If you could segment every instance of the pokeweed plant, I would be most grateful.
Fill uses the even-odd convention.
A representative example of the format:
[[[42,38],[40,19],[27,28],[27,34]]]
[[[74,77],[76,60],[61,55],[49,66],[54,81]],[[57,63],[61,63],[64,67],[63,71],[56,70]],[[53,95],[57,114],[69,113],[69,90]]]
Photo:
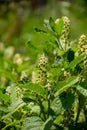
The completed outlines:
[[[76,40],[70,41],[70,21],[68,17],[65,16],[54,21],[50,16],[49,20],[45,20],[44,23],[44,29],[45,30],[36,28],[34,29],[38,32],[43,34],[46,39],[46,41],[44,44],[43,53],[38,55],[36,65],[32,72],[31,73],[30,77],[24,77],[19,81],[13,84],[12,85],[10,89],[9,102],[8,104],[5,104],[7,109],[4,113],[3,115],[1,112],[1,118],[0,120],[2,124],[3,122],[2,130],[6,130],[10,129],[15,130],[63,130],[70,129],[68,130],[79,129],[86,129],[87,127],[87,123],[86,125],[87,119],[87,50],[86,52],[87,46],[87,37],[83,34],[78,38]],[[5,94],[4,96],[1,92],[0,94],[4,98]],[[3,103],[2,106],[4,105]]]

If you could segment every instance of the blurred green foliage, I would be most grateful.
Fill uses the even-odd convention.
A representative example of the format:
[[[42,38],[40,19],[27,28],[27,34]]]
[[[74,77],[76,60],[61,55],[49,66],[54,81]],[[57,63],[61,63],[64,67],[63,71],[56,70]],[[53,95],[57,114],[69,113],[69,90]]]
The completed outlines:
[[[71,32],[72,36],[71,38],[75,38],[81,34],[83,31],[86,35],[87,31],[86,26],[87,20],[86,15],[87,11],[86,10],[86,6],[87,4],[85,0],[66,1],[52,0],[48,0],[48,3],[44,6],[42,6],[32,10],[30,6],[30,1],[21,1],[21,0],[18,2],[10,1],[10,0],[5,4],[5,3],[0,5],[1,9],[0,16],[0,41],[4,43],[5,47],[6,46],[12,45],[15,46],[17,52],[23,53],[27,53],[25,51],[25,47],[24,47],[26,42],[31,41],[35,46],[36,44],[37,48],[41,46],[44,41],[44,37],[37,34],[36,33],[34,30],[35,26],[36,27],[40,28],[41,27],[44,20],[45,19],[49,19],[50,16],[54,18],[55,19],[58,17],[64,16],[68,16],[70,19],[72,24],[71,28]],[[29,56],[31,53],[31,49],[29,49],[30,53]],[[72,31],[73,32],[75,33],[72,34]],[[37,6],[37,3],[36,4]]]

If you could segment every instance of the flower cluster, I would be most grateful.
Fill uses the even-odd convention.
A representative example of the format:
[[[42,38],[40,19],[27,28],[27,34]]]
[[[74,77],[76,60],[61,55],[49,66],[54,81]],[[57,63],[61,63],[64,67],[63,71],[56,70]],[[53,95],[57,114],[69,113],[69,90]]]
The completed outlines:
[[[68,17],[64,16],[65,17],[62,17],[64,24],[62,32],[60,39],[63,44],[67,44],[67,40],[69,39],[70,29],[70,21]]]
[[[38,61],[38,83],[42,85],[46,85],[47,81],[47,65],[48,61],[47,57],[43,54],[39,56]]]
[[[82,34],[79,39],[79,40],[78,44],[79,42],[78,49],[79,56],[80,54],[85,52],[86,55],[84,56],[83,63],[83,68],[81,74],[82,72],[82,78],[83,80],[87,78],[87,39],[86,35]]]
[[[79,54],[83,53],[81,52],[86,52],[87,50],[87,39],[85,35],[83,34],[82,34],[79,39]]]

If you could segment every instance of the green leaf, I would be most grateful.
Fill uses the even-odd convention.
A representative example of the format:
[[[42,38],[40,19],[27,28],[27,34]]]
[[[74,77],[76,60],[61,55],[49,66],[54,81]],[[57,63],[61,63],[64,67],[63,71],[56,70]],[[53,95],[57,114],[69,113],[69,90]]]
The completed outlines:
[[[7,107],[1,106],[0,107],[0,111],[7,112]]]
[[[43,130],[50,130],[51,126],[52,128],[53,122],[53,118],[51,117],[49,117],[43,125]]]
[[[65,112],[63,111],[69,108],[70,109],[71,108],[73,103],[74,103],[75,98],[73,93],[70,91],[71,92],[66,93],[68,92],[64,92],[62,93],[54,99],[51,106],[53,111],[54,111],[55,115],[57,115],[61,113],[61,112]]]
[[[80,92],[78,93],[80,93],[86,97],[87,97],[87,89],[84,88],[79,85],[75,88]]]
[[[60,37],[64,24],[62,17],[61,19],[57,20],[59,21],[55,23],[55,31]]]
[[[6,114],[6,115],[1,118],[4,119],[10,116],[20,108],[24,106],[25,104],[22,99],[20,99],[16,101],[11,104],[8,108],[8,114]]]
[[[56,115],[60,114],[63,110],[64,111],[61,100],[60,99],[58,95],[53,101],[51,105],[51,107],[55,114]]]
[[[5,94],[4,95],[0,89],[0,99],[4,101],[6,103],[10,101],[10,99],[9,95]]]
[[[55,120],[54,123],[58,125],[63,121],[63,115],[58,115]]]
[[[67,55],[67,59],[69,63],[74,60],[75,55],[73,50],[70,48],[69,50],[68,48]]]
[[[49,20],[44,19],[46,20],[44,20],[44,25],[48,30],[52,31],[52,30],[49,24]]]
[[[31,113],[39,115],[40,113],[40,107],[37,105],[32,105],[34,106],[31,105],[27,108],[29,109]]]
[[[25,43],[26,47],[30,48],[37,49],[35,45],[31,43],[33,42],[30,41],[26,42],[26,45]]]
[[[15,118],[17,120],[21,120],[22,116],[22,114],[24,114],[21,110],[20,111],[16,111],[12,114],[13,118]]]
[[[68,79],[64,81],[59,82],[56,87],[57,91],[58,90],[55,94],[55,96],[59,95],[66,90],[71,87],[73,87],[73,85],[74,85],[79,81],[80,77],[78,76],[73,76]]]
[[[69,66],[73,71],[77,64],[79,64],[82,60],[83,62],[84,56],[85,58],[85,53],[82,53],[81,55],[77,57],[72,61],[70,62]]]
[[[35,28],[35,31],[37,32],[48,33],[46,31],[38,28]]]
[[[52,18],[51,16],[49,19],[49,24],[52,30],[55,31],[55,23],[53,19]]]
[[[13,112],[15,109],[19,109],[20,107],[21,106],[25,104],[22,99],[18,99],[17,101],[13,102],[12,102],[11,106],[9,106],[8,110],[9,112]]]
[[[47,113],[48,111],[48,101],[43,101],[42,103],[44,111],[45,112]]]
[[[32,91],[30,92],[34,92],[44,97],[45,97],[47,92],[46,89],[45,89],[41,86],[39,84],[33,83],[28,83],[24,84],[19,84],[20,87],[27,88],[25,89]]]
[[[42,128],[43,122],[41,118],[37,116],[34,116],[26,118],[25,122],[24,122],[22,130],[42,130]]]
[[[72,106],[75,100],[75,98],[74,94],[70,91],[68,93],[66,92],[62,92],[64,93],[60,94],[59,98],[60,98],[62,105],[65,110],[68,109],[70,109]]]
[[[16,84],[12,84],[10,90],[11,88],[11,96],[10,94],[11,99],[11,103],[14,103],[17,99],[17,93],[16,89],[17,89],[15,85]]]

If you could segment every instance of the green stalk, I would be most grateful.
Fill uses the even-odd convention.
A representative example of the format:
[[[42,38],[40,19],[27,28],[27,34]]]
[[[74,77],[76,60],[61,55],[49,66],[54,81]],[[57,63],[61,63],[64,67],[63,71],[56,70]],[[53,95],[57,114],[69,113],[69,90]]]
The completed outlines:
[[[46,120],[46,116],[44,110],[41,99],[40,100],[40,96],[38,99],[40,107],[40,114],[42,114],[44,118],[44,120]]]
[[[48,110],[47,117],[49,117],[50,105],[50,91],[48,89]]]

